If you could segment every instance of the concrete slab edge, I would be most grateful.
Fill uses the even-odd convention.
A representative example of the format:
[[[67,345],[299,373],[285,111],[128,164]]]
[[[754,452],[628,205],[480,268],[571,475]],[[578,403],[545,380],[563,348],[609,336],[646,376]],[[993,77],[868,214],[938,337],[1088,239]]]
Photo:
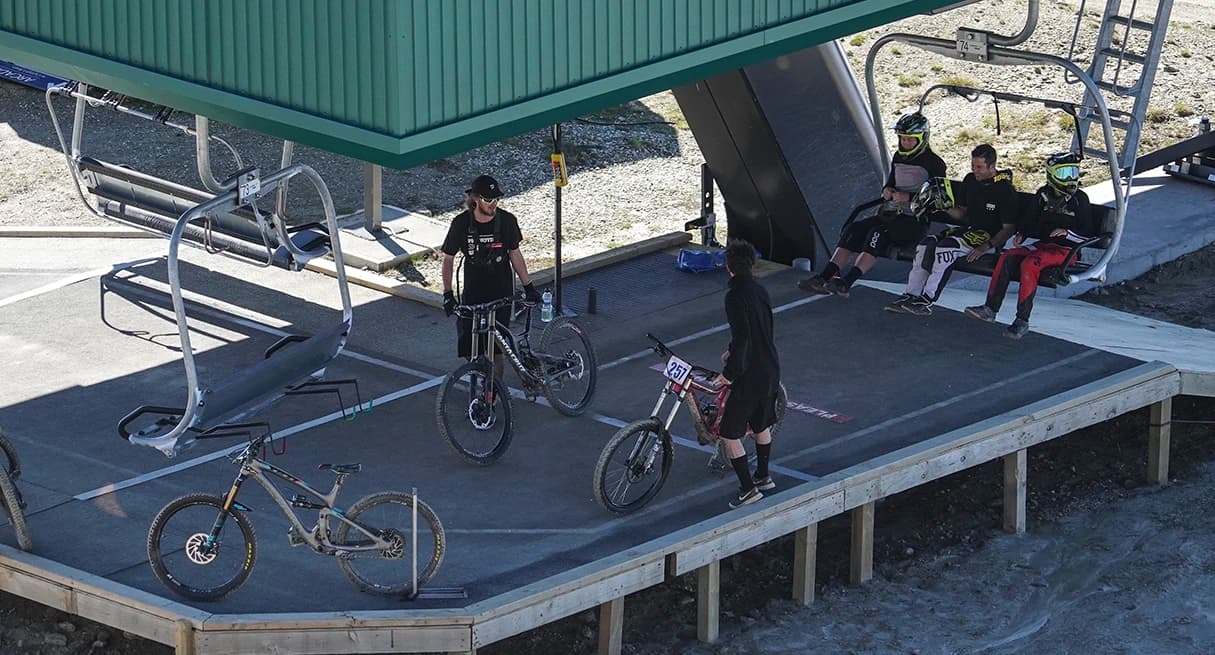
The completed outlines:
[[[117,226],[101,226],[97,227],[81,226],[40,226],[22,227],[0,226],[0,238],[103,238],[107,239],[120,238],[166,238],[168,236],[142,230]]]

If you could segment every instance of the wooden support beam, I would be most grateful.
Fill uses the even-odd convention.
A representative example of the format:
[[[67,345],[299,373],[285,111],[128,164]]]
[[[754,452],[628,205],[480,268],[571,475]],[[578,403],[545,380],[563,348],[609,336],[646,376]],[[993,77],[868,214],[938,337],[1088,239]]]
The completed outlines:
[[[717,642],[719,635],[720,589],[720,560],[715,560],[697,569],[697,634],[699,641],[707,643]]]
[[[176,634],[175,655],[195,655],[196,651],[195,630],[191,621],[183,618],[176,621]]]
[[[622,650],[622,636],[624,597],[620,597],[599,605],[598,644],[598,655],[620,655]]]
[[[793,597],[796,602],[803,605],[813,604],[815,592],[816,554],[818,529],[818,524],[814,523],[795,531],[795,547],[793,571]]]
[[[1149,441],[1148,448],[1148,482],[1154,484],[1168,484],[1171,431],[1171,408],[1172,398],[1165,398],[1164,400],[1154,403],[1150,407]]]
[[[1027,449],[1022,449],[1003,456],[1003,529],[1007,532],[1017,534],[1025,533],[1026,525],[1027,472]]]
[[[870,580],[873,574],[874,502],[868,502],[851,510],[851,539],[850,580],[852,584],[862,584]]]

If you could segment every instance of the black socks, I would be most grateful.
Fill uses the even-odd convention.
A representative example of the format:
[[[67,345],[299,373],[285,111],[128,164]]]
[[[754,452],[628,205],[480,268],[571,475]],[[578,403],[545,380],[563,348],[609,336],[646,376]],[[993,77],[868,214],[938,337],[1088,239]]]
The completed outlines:
[[[749,471],[746,454],[730,460],[732,466],[740,482],[740,490],[743,494],[754,488],[754,484]]]
[[[757,464],[755,474],[755,478],[763,478],[769,476],[768,466],[772,445],[770,442],[766,444],[756,444]]]

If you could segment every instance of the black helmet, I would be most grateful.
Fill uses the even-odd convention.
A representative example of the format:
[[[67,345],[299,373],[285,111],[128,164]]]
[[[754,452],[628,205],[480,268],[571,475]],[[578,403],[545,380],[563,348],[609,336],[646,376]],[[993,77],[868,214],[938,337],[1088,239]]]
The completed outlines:
[[[1080,156],[1072,152],[1051,154],[1046,160],[1045,167],[1047,181],[1050,186],[1063,195],[1073,195],[1079,187],[1080,167],[1079,169]]]
[[[930,214],[944,211],[956,205],[955,194],[951,181],[947,178],[937,177],[924,182],[912,200],[911,206],[913,214],[919,217]]]
[[[905,114],[894,124],[894,131],[898,137],[909,137],[915,139],[916,143],[912,149],[903,151],[901,143],[897,147],[897,154],[904,157],[913,157],[919,154],[927,147],[930,130],[929,121],[922,113],[917,111]]]

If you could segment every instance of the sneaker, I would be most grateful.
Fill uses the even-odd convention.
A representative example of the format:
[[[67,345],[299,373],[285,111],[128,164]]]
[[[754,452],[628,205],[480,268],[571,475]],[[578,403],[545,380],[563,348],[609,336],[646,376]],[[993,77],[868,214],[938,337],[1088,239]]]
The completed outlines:
[[[964,311],[965,314],[974,318],[987,322],[994,322],[997,314],[994,310],[984,304],[985,305],[966,307]]]
[[[902,312],[914,315],[923,316],[931,315],[933,302],[932,300],[924,296],[920,296],[907,302],[902,305]]]
[[[761,477],[754,477],[754,482],[755,488],[765,492],[773,489],[776,487],[775,483],[770,476],[765,476]]]
[[[839,297],[844,298],[849,297],[850,291],[850,285],[837,276],[828,281],[825,286],[827,291]]]
[[[752,487],[751,489],[745,492],[740,491],[734,499],[729,502],[729,508],[734,509],[757,502],[763,497],[763,493],[756,487]]]
[[[886,311],[894,313],[901,313],[905,312],[904,305],[915,298],[914,294],[904,293],[883,308]]]
[[[1029,330],[1029,325],[1028,321],[1018,318],[1011,323],[1005,332],[1005,336],[1006,336],[1012,339],[1021,339]]]
[[[824,295],[831,294],[827,287],[827,281],[821,276],[816,275],[805,279],[798,282],[798,288],[814,294]]]

